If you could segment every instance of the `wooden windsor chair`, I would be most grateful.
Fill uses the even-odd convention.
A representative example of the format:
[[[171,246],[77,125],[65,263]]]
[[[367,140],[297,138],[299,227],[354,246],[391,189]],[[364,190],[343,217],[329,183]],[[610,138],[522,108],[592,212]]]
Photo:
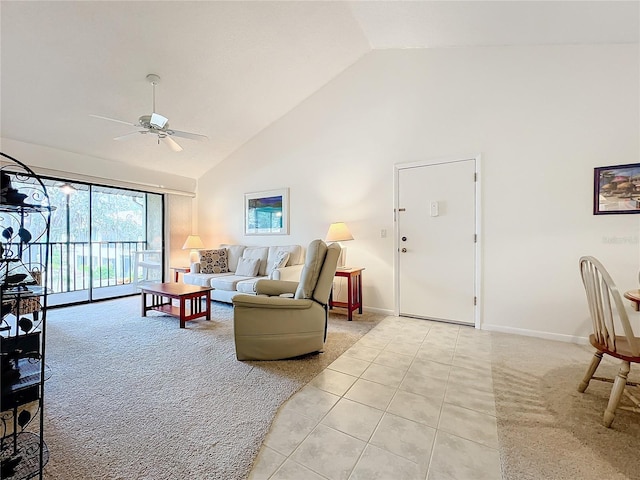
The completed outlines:
[[[617,408],[640,413],[640,399],[632,393],[631,389],[637,390],[640,384],[628,381],[631,363],[640,364],[640,338],[635,336],[620,294],[611,277],[604,267],[596,258],[589,256],[580,257],[579,264],[593,326],[593,332],[589,337],[590,343],[596,350],[585,376],[578,386],[578,392],[584,392],[592,379],[613,383],[608,404],[604,412],[603,423],[606,427],[611,427]],[[620,369],[615,379],[596,377],[595,373],[602,359],[604,354],[621,360]],[[627,396],[635,406],[621,406],[620,402],[623,394]],[[621,327],[623,335],[616,335],[616,326]]]

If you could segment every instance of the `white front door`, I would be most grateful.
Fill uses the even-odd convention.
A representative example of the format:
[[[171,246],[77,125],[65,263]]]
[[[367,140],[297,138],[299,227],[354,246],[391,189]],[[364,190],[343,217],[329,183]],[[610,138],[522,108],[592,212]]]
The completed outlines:
[[[398,307],[399,315],[457,322],[473,325],[475,321],[476,271],[475,245],[476,223],[476,159],[467,159],[451,162],[397,168],[397,223],[396,228],[398,251],[397,265]]]

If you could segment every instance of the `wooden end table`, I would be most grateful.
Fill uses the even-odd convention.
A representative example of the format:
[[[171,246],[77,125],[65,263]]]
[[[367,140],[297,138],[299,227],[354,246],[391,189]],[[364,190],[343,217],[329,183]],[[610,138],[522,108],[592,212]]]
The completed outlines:
[[[365,268],[355,267],[350,268],[337,268],[335,275],[337,277],[343,277],[347,278],[348,297],[347,302],[341,302],[333,301],[333,295],[330,296],[329,305],[330,308],[336,307],[347,308],[348,312],[348,321],[352,321],[353,311],[358,308],[358,314],[362,314],[362,272]]]
[[[184,273],[182,274],[189,273],[190,271],[190,267],[169,267],[175,272],[174,275],[174,279],[176,283],[178,282],[179,278],[179,273]]]
[[[185,322],[206,316],[206,320],[211,320],[211,300],[210,293],[213,287],[204,287],[174,283],[170,283],[164,283],[144,285],[139,287],[142,293],[141,298],[142,316],[146,317],[147,311],[153,310],[174,316],[180,319],[180,328],[185,328]],[[173,298],[179,300],[179,306],[174,306],[172,303]],[[202,308],[202,302],[203,298],[205,301],[205,308],[203,312]],[[151,295],[151,303],[148,305],[147,296]],[[187,301],[189,301],[189,310],[187,313]]]

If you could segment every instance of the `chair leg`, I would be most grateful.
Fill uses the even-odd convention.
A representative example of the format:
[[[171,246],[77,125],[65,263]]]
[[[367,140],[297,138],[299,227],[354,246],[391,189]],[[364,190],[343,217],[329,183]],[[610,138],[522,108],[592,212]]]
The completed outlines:
[[[611,425],[615,417],[615,413],[625,388],[627,380],[627,377],[630,371],[630,362],[624,360],[616,377],[611,392],[608,404],[604,414],[603,423],[608,429]]]
[[[590,381],[598,367],[603,357],[603,352],[597,351],[594,355],[584,378],[578,387],[578,392],[583,393],[588,386]]]

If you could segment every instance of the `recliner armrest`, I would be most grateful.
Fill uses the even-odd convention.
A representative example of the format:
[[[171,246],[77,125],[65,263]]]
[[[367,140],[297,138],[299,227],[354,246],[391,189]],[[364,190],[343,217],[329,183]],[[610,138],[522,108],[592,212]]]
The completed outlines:
[[[295,265],[282,267],[276,269],[271,273],[269,278],[273,280],[292,281],[299,282],[301,274],[304,264]]]
[[[234,296],[232,300],[234,307],[269,309],[305,310],[310,308],[315,302],[309,299],[298,299],[286,298],[275,296],[258,296],[252,295],[240,294]]]
[[[298,286],[298,282],[275,280],[261,279],[256,282],[255,288],[257,295],[278,296],[285,294],[295,294],[296,290]]]

